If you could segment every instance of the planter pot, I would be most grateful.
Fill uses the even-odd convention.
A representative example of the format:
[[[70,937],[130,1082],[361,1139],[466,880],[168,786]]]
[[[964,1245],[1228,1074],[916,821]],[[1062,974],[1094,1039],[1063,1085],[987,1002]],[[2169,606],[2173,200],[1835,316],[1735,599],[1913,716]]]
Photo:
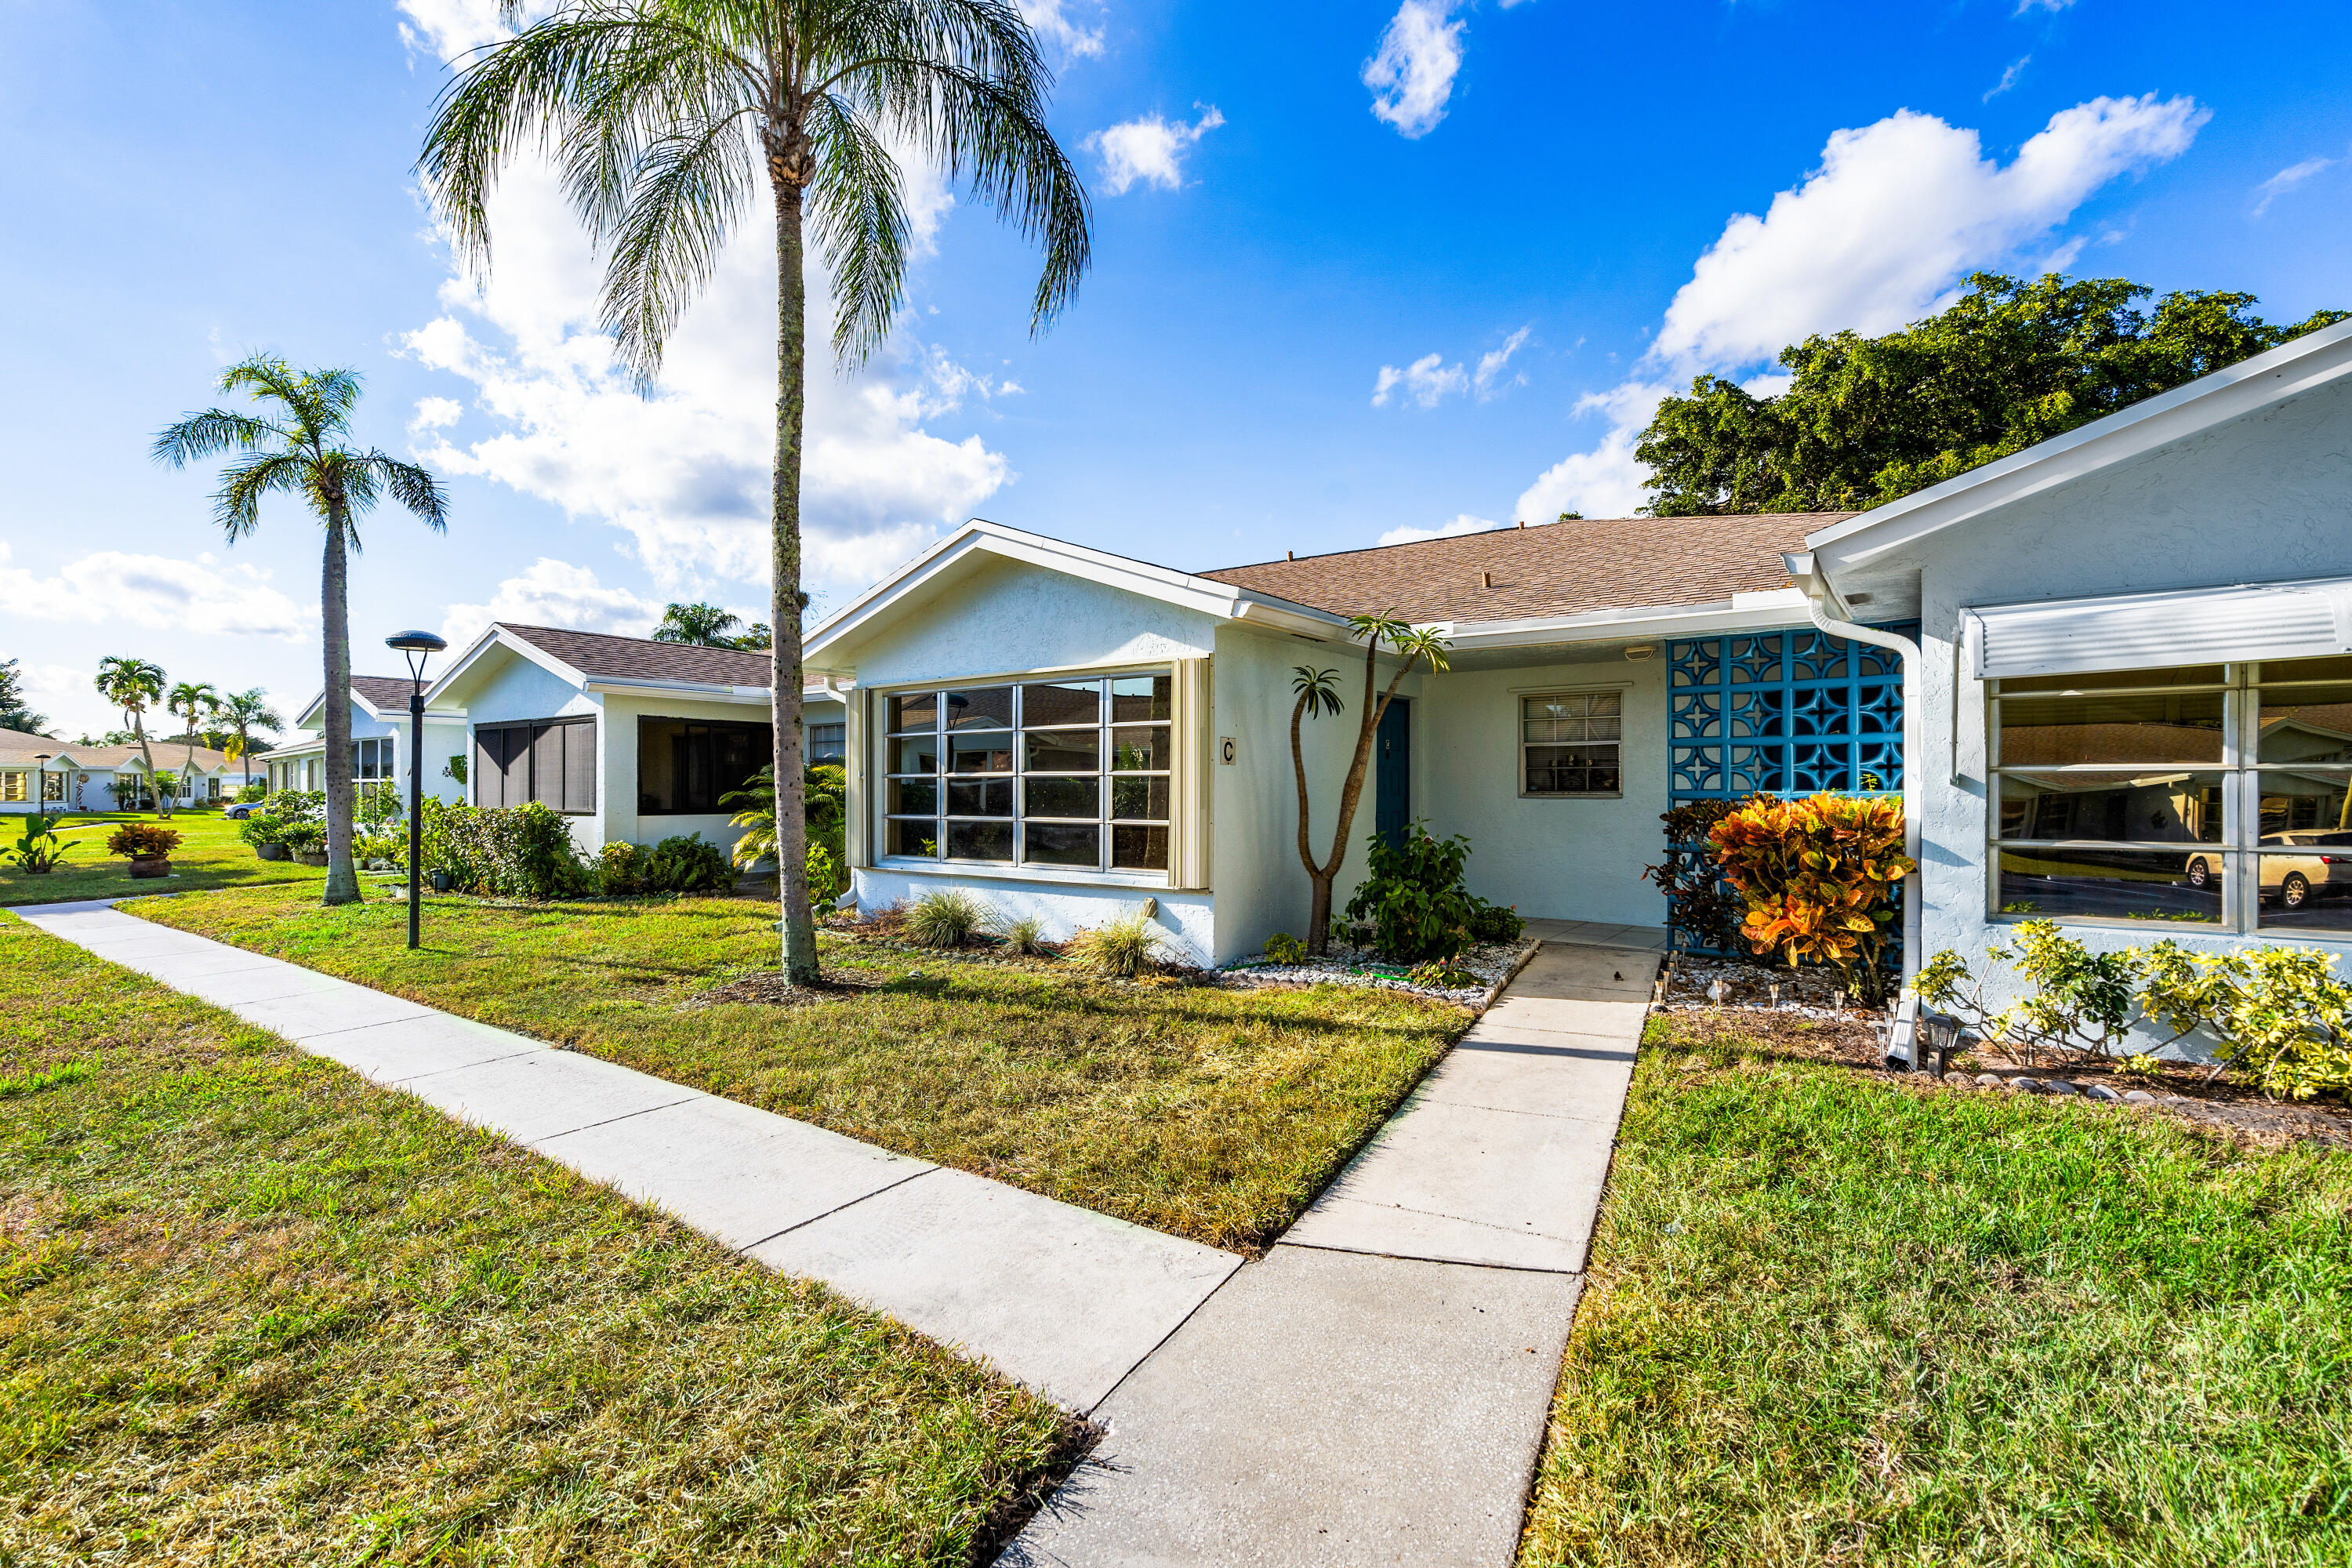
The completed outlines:
[[[299,862],[308,867],[321,868],[328,866],[330,858],[325,850],[299,850],[295,855]]]
[[[129,864],[129,875],[134,879],[149,879],[167,877],[171,874],[171,862],[166,856],[142,856],[131,858]]]
[[[426,874],[425,880],[436,893],[447,893],[452,886],[452,878],[446,871],[436,869]]]
[[[289,851],[285,845],[278,843],[264,843],[255,847],[257,857],[264,861],[285,861],[290,858]]]

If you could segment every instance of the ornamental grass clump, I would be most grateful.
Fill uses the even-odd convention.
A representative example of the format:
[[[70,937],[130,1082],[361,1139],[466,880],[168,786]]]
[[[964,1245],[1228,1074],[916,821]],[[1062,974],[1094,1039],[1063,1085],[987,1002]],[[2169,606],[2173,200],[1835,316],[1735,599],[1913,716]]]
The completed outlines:
[[[1082,966],[1101,974],[1129,979],[1160,967],[1165,949],[1162,938],[1152,927],[1148,917],[1140,909],[1101,926],[1078,932],[1068,944],[1067,954]]]
[[[995,921],[991,929],[1007,952],[1023,956],[1051,956],[1056,950],[1047,936],[1045,922],[1038,917],[1031,915]]]
[[[930,948],[950,949],[964,946],[988,925],[988,912],[974,896],[961,889],[944,889],[923,894],[907,906],[903,916],[905,934],[916,944]]]
[[[1900,805],[1892,800],[1822,794],[1797,802],[1759,795],[1721,819],[1707,833],[1718,866],[1743,900],[1740,936],[1755,954],[1777,956],[1793,969],[1806,963],[1835,967],[1853,993],[1874,1004],[1883,1001],[1888,985],[1884,958],[1896,915],[1889,890],[1916,866],[1902,850],[1904,826]]]

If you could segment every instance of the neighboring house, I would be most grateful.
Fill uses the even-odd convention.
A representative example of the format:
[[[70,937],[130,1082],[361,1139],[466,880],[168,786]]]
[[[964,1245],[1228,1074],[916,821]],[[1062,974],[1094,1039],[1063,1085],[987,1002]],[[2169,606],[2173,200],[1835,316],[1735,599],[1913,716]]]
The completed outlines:
[[[142,805],[152,802],[152,791],[145,785],[144,764],[138,746],[89,746],[12,731],[0,731],[0,813],[28,813],[44,805],[50,810],[105,812],[122,808],[114,786],[135,787]],[[215,803],[234,795],[243,781],[244,768],[219,752],[198,746],[191,763],[185,743],[156,739],[150,743],[157,769],[177,779],[175,800],[183,806]]]
[[[572,816],[574,840],[590,854],[614,840],[645,843],[689,833],[730,847],[740,832],[728,824],[738,808],[719,803],[771,761],[770,655],[571,630],[495,623],[460,654],[428,692],[428,724],[463,724],[468,756],[467,799],[478,805],[513,805],[537,800]],[[803,690],[805,743],[811,762],[839,762],[844,742],[843,695],[819,684]]]
[[[2039,913],[2081,926],[2097,942],[2352,939],[2352,862],[2312,836],[2352,831],[2352,322],[2309,336],[1916,495],[1864,513],[1576,521],[1188,574],[975,521],[814,629],[807,668],[847,687],[854,892],[868,907],[955,884],[1066,933],[1154,899],[1162,928],[1201,960],[1230,961],[1307,918],[1289,741],[1295,667],[1338,669],[1347,711],[1307,722],[1315,850],[1325,851],[1362,696],[1362,662],[1344,616],[1383,610],[1448,632],[1452,669],[1408,678],[1378,743],[1339,894],[1360,880],[1362,837],[1417,818],[1471,840],[1470,886],[1531,916],[1659,925],[1665,911],[1641,868],[1661,857],[1660,815],[1678,800],[1821,790],[1903,793],[1923,848],[1906,951],[1981,952],[2014,920]]]
[[[352,776],[363,786],[390,783],[405,802],[410,753],[408,704],[414,683],[407,677],[353,676],[351,681]],[[269,790],[320,791],[325,788],[324,692],[313,698],[294,720],[299,737],[255,757]],[[437,721],[429,715],[424,728],[424,785],[425,793],[453,804],[465,798],[465,787],[459,780],[467,742],[462,721]]]

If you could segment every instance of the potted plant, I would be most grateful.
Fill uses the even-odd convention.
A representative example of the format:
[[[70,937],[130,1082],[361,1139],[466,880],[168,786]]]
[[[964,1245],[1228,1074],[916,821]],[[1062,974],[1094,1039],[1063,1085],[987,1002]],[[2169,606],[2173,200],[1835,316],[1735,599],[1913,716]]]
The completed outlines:
[[[250,814],[239,826],[239,837],[254,848],[257,858],[266,861],[278,861],[291,858],[282,837],[288,825],[277,812],[265,809]]]
[[[289,824],[281,830],[280,840],[297,861],[310,867],[326,867],[328,858],[325,824],[305,821]]]
[[[119,827],[108,839],[109,853],[130,857],[130,875],[135,879],[161,878],[171,874],[170,853],[182,841],[179,832],[150,823],[131,823]]]

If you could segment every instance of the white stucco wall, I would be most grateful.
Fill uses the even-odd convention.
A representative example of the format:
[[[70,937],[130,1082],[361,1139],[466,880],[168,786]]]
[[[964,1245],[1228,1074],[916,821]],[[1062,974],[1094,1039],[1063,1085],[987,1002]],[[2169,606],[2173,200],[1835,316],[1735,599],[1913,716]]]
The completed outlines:
[[[1964,606],[2352,574],[2352,387],[2336,386],[2303,396],[1952,529],[1913,546],[1923,601],[1922,750],[1911,762],[1921,816],[1924,953],[1956,948],[1983,973],[1985,948],[2010,929],[1987,918],[1986,784],[1983,767],[1983,685],[1961,670],[1954,634]],[[2198,933],[2194,927],[2153,923],[2137,928],[2079,924],[2071,931],[2099,952],[2173,938],[2194,949],[2217,950],[2274,940],[2347,954],[2338,970],[2352,972],[2352,942],[2303,931],[2273,937]],[[1955,750],[1955,682],[1962,744]]]

